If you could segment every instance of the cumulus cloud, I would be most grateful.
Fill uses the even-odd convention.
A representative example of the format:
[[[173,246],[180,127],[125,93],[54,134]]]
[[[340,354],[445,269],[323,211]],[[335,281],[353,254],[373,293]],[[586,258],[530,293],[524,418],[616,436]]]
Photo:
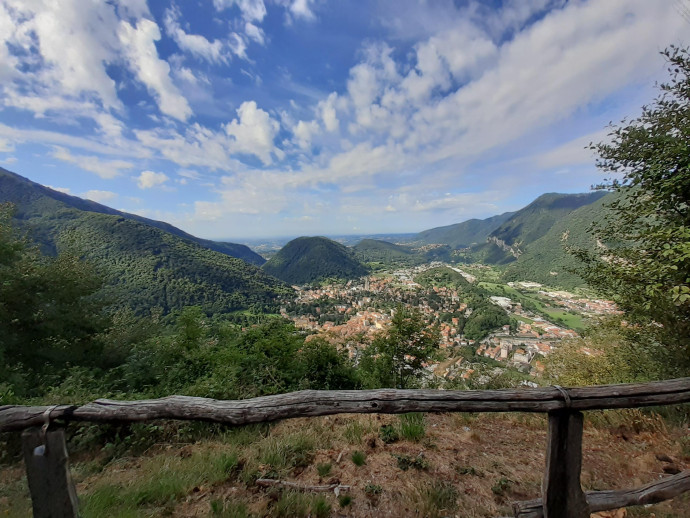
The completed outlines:
[[[63,147],[55,146],[52,154],[53,158],[76,165],[82,169],[96,174],[103,179],[111,179],[120,175],[123,170],[128,170],[134,167],[133,163],[122,160],[105,160],[97,156],[77,155],[73,155],[70,151]]]
[[[161,112],[184,122],[192,115],[192,111],[187,101],[181,94],[170,78],[170,67],[167,62],[159,58],[155,44],[161,37],[160,31],[156,23],[147,19],[140,19],[134,27],[130,22],[122,21],[119,28],[118,35],[127,56],[130,69],[155,97]]]
[[[147,170],[142,172],[138,177],[136,177],[138,187],[141,189],[148,189],[156,187],[162,185],[170,179],[166,174]]]
[[[225,133],[232,138],[232,148],[234,152],[256,155],[265,165],[272,163],[271,153],[279,153],[273,142],[279,130],[279,124],[267,112],[257,107],[256,101],[247,101],[242,103],[237,110],[238,118],[225,125]]]
[[[220,40],[209,41],[206,37],[196,34],[190,34],[184,31],[179,23],[180,10],[174,4],[173,7],[166,9],[164,16],[164,23],[166,32],[177,44],[181,49],[195,56],[210,62],[215,63],[228,60],[228,57],[223,53],[224,45]]]
[[[217,11],[221,11],[229,8],[233,6],[237,6],[242,14],[243,18],[247,21],[252,22],[256,21],[261,22],[267,14],[266,7],[263,0],[213,0],[213,4]]]

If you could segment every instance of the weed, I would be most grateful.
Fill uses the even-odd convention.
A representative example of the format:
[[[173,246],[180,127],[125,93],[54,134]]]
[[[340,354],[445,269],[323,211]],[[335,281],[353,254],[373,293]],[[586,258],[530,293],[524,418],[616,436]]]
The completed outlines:
[[[413,497],[418,507],[417,512],[424,517],[437,518],[453,514],[457,508],[458,490],[451,484],[444,481],[435,481],[428,485],[421,487]]]
[[[319,496],[313,500],[311,506],[312,516],[315,518],[327,518],[331,513],[331,506],[325,498],[324,496]]]
[[[338,497],[338,501],[341,508],[343,508],[351,504],[352,502],[352,497],[349,495],[341,495]]]
[[[364,428],[359,421],[350,421],[346,426],[343,434],[346,440],[351,444],[361,444],[364,433]]]
[[[382,441],[386,444],[390,444],[395,442],[399,440],[399,434],[395,427],[391,425],[382,425],[379,431],[379,436]]]
[[[414,458],[410,456],[402,454],[401,455],[395,454],[391,454],[397,461],[398,468],[402,469],[403,471],[407,471],[411,467],[418,470],[425,470],[429,468],[429,464],[422,454],[421,454]]]
[[[242,469],[242,464],[237,454],[233,452],[234,453],[228,454],[222,454],[218,457],[213,460],[213,463],[218,470],[222,473],[226,474],[229,476],[234,474]]]
[[[331,473],[332,465],[331,463],[319,463],[321,464],[317,464],[316,468],[318,473],[320,477],[325,477],[329,475]]]
[[[283,438],[270,438],[263,447],[261,452],[260,461],[264,464],[266,464],[277,470],[302,467],[306,467],[310,465],[313,459],[315,446],[314,441],[311,437],[301,433],[297,433]]]
[[[424,414],[420,413],[410,413],[406,414],[402,414],[399,418],[400,422],[400,435],[405,439],[417,442],[421,440],[425,435],[425,421]]]
[[[362,466],[367,463],[366,462],[366,455],[364,452],[357,450],[352,453],[351,458],[352,462],[357,466]]]
[[[212,516],[222,518],[249,518],[250,515],[245,504],[244,503],[228,502],[224,502],[218,499],[215,499],[210,502]]]
[[[307,495],[294,491],[285,491],[271,508],[269,516],[277,518],[292,518],[290,517],[306,518],[309,514],[311,503]]]
[[[456,470],[459,475],[469,475],[473,476],[482,477],[485,475],[482,472],[470,466],[469,467],[465,466],[467,467],[457,467]]]
[[[377,496],[381,494],[382,492],[382,488],[381,486],[376,484],[369,483],[365,486],[364,490],[365,494],[370,497]]]
[[[492,487],[491,489],[494,494],[498,496],[502,496],[509,490],[512,483],[510,480],[502,476]]]

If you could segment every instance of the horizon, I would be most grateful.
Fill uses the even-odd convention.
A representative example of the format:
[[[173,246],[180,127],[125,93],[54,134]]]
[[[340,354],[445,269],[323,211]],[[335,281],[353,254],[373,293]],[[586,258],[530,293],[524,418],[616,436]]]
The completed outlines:
[[[546,192],[582,193],[603,179],[586,144],[606,139],[608,122],[636,116],[657,94],[653,84],[665,78],[666,64],[658,52],[688,36],[688,23],[673,0],[510,1],[374,2],[343,3],[311,0],[200,0],[196,2],[129,0],[87,4],[74,0],[57,7],[47,0],[3,0],[0,4],[0,165],[43,185],[121,210],[169,223],[201,238],[240,241],[308,236],[356,236],[411,233],[518,210]]]

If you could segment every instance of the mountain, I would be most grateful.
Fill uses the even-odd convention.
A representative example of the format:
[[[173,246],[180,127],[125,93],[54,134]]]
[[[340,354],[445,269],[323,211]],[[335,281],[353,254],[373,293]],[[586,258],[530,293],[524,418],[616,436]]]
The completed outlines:
[[[33,238],[49,253],[55,253],[54,243],[51,237],[55,235],[52,225],[49,232],[44,232],[45,228],[43,224],[34,225],[38,220],[45,219],[45,214],[53,214],[69,208],[96,213],[114,215],[155,227],[171,234],[191,241],[201,246],[248,262],[259,266],[265,263],[265,259],[244,245],[234,243],[213,241],[195,237],[167,223],[119,211],[98,203],[60,192],[31,181],[0,167],[0,202],[13,202],[17,207],[16,218],[22,223],[27,223],[31,226],[35,226]]]
[[[101,205],[53,191],[5,170],[0,170],[0,201],[15,203],[18,223],[48,252],[68,251],[78,254],[94,264],[104,277],[105,283],[103,294],[112,307],[127,306],[142,314],[158,305],[166,314],[190,305],[199,305],[209,313],[225,313],[252,308],[268,308],[273,306],[277,298],[291,292],[289,286],[265,273],[258,266],[201,245],[205,240],[189,239],[185,233],[169,225],[122,213]]]
[[[567,217],[575,210],[595,202],[605,196],[605,192],[594,192],[579,194],[566,194],[550,193],[541,195],[526,207],[516,212],[508,219],[489,234],[487,241],[495,245],[514,258],[518,258],[529,245],[542,237],[560,220]]]
[[[405,265],[420,264],[425,261],[422,257],[409,247],[399,245],[385,241],[373,239],[363,239],[352,248],[357,258],[363,262],[376,262],[386,264],[398,264]]]
[[[481,220],[477,219],[472,219],[456,224],[434,228],[420,232],[412,239],[416,242],[423,244],[444,244],[448,245],[453,249],[467,248],[475,244],[479,244],[484,243],[491,232],[492,232],[515,214],[511,211],[506,213]]]
[[[330,278],[351,279],[366,275],[368,271],[356,258],[354,252],[341,244],[324,237],[300,237],[289,242],[262,267],[265,272],[290,284],[308,284]]]
[[[564,250],[565,245],[592,250],[602,245],[588,233],[587,229],[595,222],[603,220],[607,215],[607,207],[613,200],[616,194],[598,193],[597,199],[593,202],[578,208],[560,218],[540,237],[524,246],[524,250],[517,259],[506,267],[503,276],[504,280],[528,280],[570,288],[584,284],[583,280],[571,271],[582,265],[575,258]]]

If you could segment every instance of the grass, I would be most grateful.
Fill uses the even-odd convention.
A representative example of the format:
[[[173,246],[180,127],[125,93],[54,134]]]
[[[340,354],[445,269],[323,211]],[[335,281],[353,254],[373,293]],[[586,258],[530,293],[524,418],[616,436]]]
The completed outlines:
[[[351,444],[361,444],[363,437],[365,433],[365,429],[359,420],[355,420],[348,423],[345,428],[343,434],[346,440]]]
[[[451,484],[447,482],[437,480],[416,490],[416,492],[411,498],[416,505],[418,514],[430,518],[439,518],[453,514],[458,508],[457,500],[459,495],[457,489]]]
[[[265,464],[278,471],[285,470],[292,468],[307,467],[312,463],[314,457],[315,443],[314,438],[303,433],[297,433],[283,437],[277,438],[271,437],[261,448],[261,454],[259,459],[262,464]]]
[[[332,468],[332,464],[330,463],[321,463],[316,465],[318,475],[321,477],[325,477],[329,475],[331,472]]]
[[[407,414],[403,414],[399,417],[400,435],[405,439],[418,442],[425,437],[425,421],[424,414],[420,413],[409,413]]]
[[[315,496],[293,491],[284,491],[279,498],[271,508],[269,512],[268,516],[275,518],[289,518],[293,517],[304,518],[310,517],[319,518],[325,518],[331,515],[331,504],[322,496]]]
[[[112,480],[107,477],[90,491],[82,496],[81,514],[86,518],[93,516],[136,516],[138,509],[155,506],[159,508],[173,507],[178,500],[190,492],[198,485],[215,483],[228,479],[228,470],[234,470],[238,465],[238,459],[231,454],[222,455],[218,458],[209,451],[201,451],[184,458],[161,455],[142,459],[139,476],[136,480]]]
[[[357,466],[360,467],[366,464],[366,455],[364,452],[357,450],[352,453],[351,458],[352,462]]]

